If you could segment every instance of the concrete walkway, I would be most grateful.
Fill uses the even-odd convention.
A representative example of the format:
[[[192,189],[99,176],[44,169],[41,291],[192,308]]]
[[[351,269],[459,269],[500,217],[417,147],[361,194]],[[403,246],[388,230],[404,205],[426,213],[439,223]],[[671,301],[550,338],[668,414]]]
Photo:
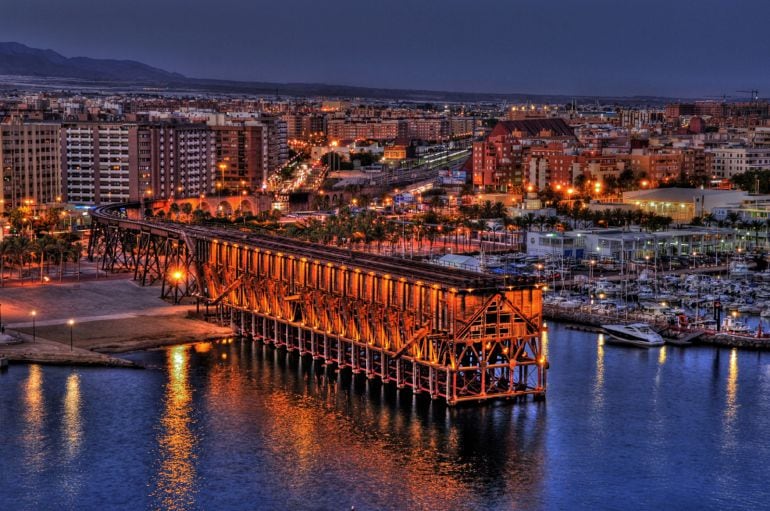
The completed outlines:
[[[188,313],[195,310],[195,304],[173,306],[160,299],[160,287],[141,287],[129,279],[103,280],[67,284],[45,284],[0,289],[0,309],[6,333],[23,341],[18,344],[0,344],[0,356],[6,356],[12,361],[69,364],[133,365],[123,360],[101,354],[123,352],[169,345],[226,338],[232,335],[231,329],[188,317]],[[33,333],[32,311],[36,312]],[[75,320],[71,330],[68,324],[69,319]],[[74,346],[70,350],[70,338]]]

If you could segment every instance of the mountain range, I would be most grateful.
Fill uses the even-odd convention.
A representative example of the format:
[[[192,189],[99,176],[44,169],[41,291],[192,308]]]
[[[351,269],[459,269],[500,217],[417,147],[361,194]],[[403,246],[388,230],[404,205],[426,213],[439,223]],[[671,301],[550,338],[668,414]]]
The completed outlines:
[[[19,43],[11,42],[0,42],[0,74],[43,77],[73,78],[87,80],[124,81],[158,83],[178,81],[182,81],[186,79],[183,75],[162,70],[139,62],[128,60],[96,59],[85,57],[67,58],[52,50],[35,49]]]
[[[268,94],[295,96],[356,97],[383,99],[398,99],[410,101],[472,102],[479,101],[503,102],[507,101],[566,102],[573,100],[608,100],[615,103],[638,104],[660,104],[666,102],[668,98],[649,96],[621,97],[576,97],[564,95],[524,94],[517,93],[503,94],[400,89],[387,89],[328,84],[252,82],[191,78],[131,60],[97,59],[85,57],[66,57],[50,49],[37,49],[15,42],[0,42],[0,76],[4,76],[2,83],[7,87],[30,82],[20,77],[34,77],[38,86],[41,80],[49,80],[55,83],[62,79],[63,88],[75,88],[79,85],[108,89],[120,86],[139,86],[157,88],[172,91],[178,90],[225,93]]]

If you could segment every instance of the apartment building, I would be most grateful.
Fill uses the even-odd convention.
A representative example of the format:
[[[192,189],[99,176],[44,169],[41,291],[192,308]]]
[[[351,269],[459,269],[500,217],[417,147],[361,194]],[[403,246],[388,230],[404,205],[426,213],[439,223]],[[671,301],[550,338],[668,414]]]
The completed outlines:
[[[753,170],[770,170],[770,147],[720,147],[707,150],[712,154],[712,174],[717,177],[722,178],[729,178],[737,174]]]
[[[227,118],[220,116],[209,123],[214,133],[215,155],[218,172],[217,181],[223,189],[231,192],[242,188],[259,189],[266,185],[270,174],[279,171],[288,159],[288,134],[286,121],[280,117],[265,115]]]
[[[73,123],[62,125],[60,132],[60,148],[62,156],[62,180],[66,183],[65,198],[68,202],[92,205],[107,203],[139,200],[146,193],[151,196],[152,190],[140,186],[139,157],[140,150],[146,163],[150,150],[148,146],[139,146],[137,135],[137,125],[124,123]],[[146,186],[148,170],[145,168],[143,180]]]
[[[523,183],[528,176],[525,172],[525,147],[544,146],[554,143],[577,143],[573,130],[561,119],[548,119],[531,119],[511,121],[500,121],[486,138],[473,142],[473,184],[478,189],[488,191],[506,191]],[[537,176],[537,182],[544,182],[545,178]],[[534,170],[544,169],[542,162]]]
[[[178,197],[194,197],[215,192],[217,175],[215,133],[207,125],[195,124],[178,125],[174,124],[160,124],[146,127],[140,132],[149,134],[151,162],[149,170],[152,180],[150,187],[154,192],[154,196],[159,198]],[[140,159],[144,143],[143,138],[139,138]],[[140,175],[144,175],[145,167],[140,160]]]
[[[330,140],[394,140],[398,138],[405,138],[407,134],[407,126],[406,122],[398,120],[380,120],[352,121],[344,119],[331,119],[327,121],[327,138]]]
[[[61,155],[59,140],[59,125],[51,123],[29,123],[13,122],[0,125],[0,167],[2,174],[0,181],[0,211],[4,212],[11,209],[31,205],[44,206],[54,204],[62,198]]]

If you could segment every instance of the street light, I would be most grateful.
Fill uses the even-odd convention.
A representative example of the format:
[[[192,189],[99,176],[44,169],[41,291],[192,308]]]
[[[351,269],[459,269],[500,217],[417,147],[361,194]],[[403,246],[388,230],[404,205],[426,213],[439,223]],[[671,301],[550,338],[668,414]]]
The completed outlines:
[[[181,281],[184,277],[184,273],[180,270],[175,270],[172,275],[172,278],[174,282],[174,302],[175,304],[179,303],[179,297],[178,299],[179,291],[179,286]]]
[[[73,350],[73,331],[74,323],[75,323],[74,319],[69,319],[67,323],[69,325],[70,331],[70,348],[72,352]]]
[[[32,319],[32,328],[33,342],[37,341],[36,340],[36,317],[37,313],[34,309],[31,313]]]

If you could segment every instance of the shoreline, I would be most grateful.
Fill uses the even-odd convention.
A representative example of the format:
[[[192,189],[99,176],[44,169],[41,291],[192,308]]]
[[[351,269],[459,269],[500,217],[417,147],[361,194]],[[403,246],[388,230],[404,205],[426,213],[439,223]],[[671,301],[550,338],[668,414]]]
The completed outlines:
[[[22,363],[34,363],[57,365],[139,368],[141,365],[116,355],[130,352],[156,349],[174,345],[213,341],[233,336],[233,329],[204,321],[195,311],[195,303],[173,305],[159,299],[159,287],[142,287],[128,279],[101,280],[88,282],[54,284],[0,289],[0,299],[5,335],[0,337],[0,358],[4,358],[12,365]],[[2,342],[3,337],[11,342]]]
[[[87,349],[74,346],[72,352],[67,344],[37,336],[33,343],[29,335],[16,331],[10,331],[13,337],[26,337],[22,341],[11,344],[0,344],[0,357],[4,358],[11,364],[25,363],[30,364],[83,366],[90,367],[117,367],[143,369],[143,365],[116,355],[142,351],[148,351],[172,346],[205,342],[213,342],[235,334],[229,328],[227,332],[205,333],[199,335],[181,334],[150,339],[144,338],[121,338]],[[202,321],[191,319],[189,321],[197,322]]]

